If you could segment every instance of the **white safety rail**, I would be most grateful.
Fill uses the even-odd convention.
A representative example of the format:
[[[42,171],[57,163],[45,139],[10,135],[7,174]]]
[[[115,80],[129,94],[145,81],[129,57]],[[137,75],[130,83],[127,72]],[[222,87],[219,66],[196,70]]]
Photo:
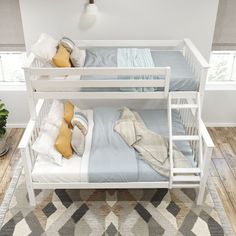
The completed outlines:
[[[168,100],[168,114],[169,136],[169,144],[170,166],[170,189],[174,183],[189,182],[193,182],[200,183],[203,172],[203,153],[202,149],[203,145],[202,143],[201,124],[201,107],[200,96],[199,92],[170,92]],[[194,163],[194,168],[177,168],[174,166],[173,155],[173,143],[176,141],[188,141],[191,147]],[[183,125],[185,129],[185,135],[173,134],[172,125],[172,109],[178,110]]]

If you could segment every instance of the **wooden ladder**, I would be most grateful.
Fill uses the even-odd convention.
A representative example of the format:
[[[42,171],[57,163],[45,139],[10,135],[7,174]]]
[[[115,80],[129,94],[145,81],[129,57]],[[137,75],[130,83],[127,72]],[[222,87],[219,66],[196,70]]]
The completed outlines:
[[[169,139],[169,147],[170,169],[170,177],[169,188],[172,188],[172,184],[180,185],[184,183],[187,185],[199,184],[201,179],[203,167],[202,164],[203,160],[202,147],[202,142],[200,125],[201,115],[201,109],[200,94],[197,92],[170,92],[168,99],[168,117]],[[173,141],[189,141],[192,148],[194,142],[198,142],[198,159],[195,163],[197,167],[187,168],[177,168],[174,166],[173,153]],[[183,135],[173,135],[172,122],[172,110],[174,109],[179,111],[181,110],[185,110],[191,113],[193,118],[195,118],[196,129],[191,131],[191,128],[188,128],[187,134]],[[182,104],[175,102],[178,101],[185,100],[186,102]],[[195,155],[197,153],[192,153]]]

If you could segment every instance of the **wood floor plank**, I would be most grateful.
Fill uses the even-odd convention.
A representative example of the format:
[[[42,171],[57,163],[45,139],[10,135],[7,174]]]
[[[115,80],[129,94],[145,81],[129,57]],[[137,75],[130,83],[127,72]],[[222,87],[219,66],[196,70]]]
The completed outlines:
[[[233,127],[226,127],[225,129],[225,133],[227,138],[232,138],[236,136],[236,129]]]
[[[8,167],[12,157],[16,149],[21,137],[23,133],[23,129],[12,129],[9,134],[7,140],[7,141],[10,146],[10,148],[7,154],[0,158],[0,181],[1,181]]]
[[[231,202],[224,186],[222,183],[220,178],[218,177],[214,177],[210,178],[212,179],[215,185],[217,191],[221,200],[223,206],[230,222],[233,229],[235,236],[236,234],[236,211],[235,211],[233,206]]]
[[[215,127],[216,128],[212,128],[208,129],[210,134],[213,139],[215,144],[219,143],[223,143],[227,142],[226,133],[227,135],[225,128],[221,128]]]
[[[217,133],[217,137],[221,144],[222,143],[227,143],[228,139],[229,136],[230,138],[230,134],[226,131],[229,129],[226,127],[219,127],[215,128]]]
[[[230,145],[235,155],[236,155],[236,135],[235,133],[235,137],[230,137],[228,138],[228,142]]]
[[[212,155],[212,159],[215,159],[224,158],[222,153],[219,147],[217,146],[216,145],[213,149]]]
[[[225,128],[227,129],[226,133],[227,137],[231,138],[230,137],[234,138],[236,135],[236,127],[229,127]]]
[[[13,175],[18,162],[20,158],[20,151],[17,149],[16,149],[7,168],[1,181],[0,190],[0,202],[2,201],[5,193],[8,187]]]
[[[8,137],[12,129],[8,128],[7,127],[6,134],[7,138]]]
[[[236,156],[230,144],[228,143],[221,143],[223,144],[219,144],[219,147],[227,163],[232,171],[232,172],[236,178]]]
[[[231,202],[234,207],[234,210],[236,210],[236,180],[234,176],[225,159],[213,159],[213,161],[217,171],[218,171],[220,178],[225,188]]]
[[[214,164],[212,160],[211,159],[209,171],[210,172],[210,176],[214,177],[218,177],[219,175]]]

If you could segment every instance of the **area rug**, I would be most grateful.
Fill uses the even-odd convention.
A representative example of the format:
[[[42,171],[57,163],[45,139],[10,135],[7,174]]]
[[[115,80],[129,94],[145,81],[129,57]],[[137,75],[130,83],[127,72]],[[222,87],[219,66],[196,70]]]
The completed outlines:
[[[68,236],[73,235],[80,235],[84,236],[89,235],[128,235],[126,236],[135,235],[139,236],[154,235],[183,235],[187,236],[196,235],[201,235],[205,236],[210,235],[231,235],[232,232],[222,207],[217,196],[213,186],[208,184],[208,189],[205,202],[201,207],[195,205],[195,191],[191,189],[177,189],[173,190],[161,189],[133,189],[111,190],[49,190],[37,191],[37,206],[34,208],[29,205],[25,182],[24,174],[21,174],[21,167],[18,168],[3,202],[0,211],[0,223],[2,224],[0,235],[8,236],[13,235],[20,236],[31,235],[35,236],[39,235],[48,236],[64,235]]]

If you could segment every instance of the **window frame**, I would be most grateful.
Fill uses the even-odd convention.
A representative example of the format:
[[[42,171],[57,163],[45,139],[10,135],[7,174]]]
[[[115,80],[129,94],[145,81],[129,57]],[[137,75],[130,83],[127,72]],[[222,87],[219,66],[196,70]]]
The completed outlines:
[[[19,88],[20,91],[23,88],[21,87],[25,87],[25,81],[1,81],[0,79],[0,91],[2,91],[7,90],[3,87],[14,89],[12,90],[17,90],[14,88]],[[1,54],[25,54],[27,57],[27,52],[22,50],[16,50],[12,51],[0,50],[0,56],[1,58]],[[0,73],[2,73],[1,71]]]
[[[229,90],[227,91],[232,91],[236,90],[236,79],[235,81],[231,80],[219,81],[209,81],[207,77],[206,87],[205,89],[209,91],[213,91],[215,90],[222,91]],[[212,53],[216,53],[220,54],[220,53],[224,54],[226,53],[231,54],[235,54],[234,65],[236,64],[236,50],[227,50],[222,51],[218,50],[214,50],[210,52]]]

